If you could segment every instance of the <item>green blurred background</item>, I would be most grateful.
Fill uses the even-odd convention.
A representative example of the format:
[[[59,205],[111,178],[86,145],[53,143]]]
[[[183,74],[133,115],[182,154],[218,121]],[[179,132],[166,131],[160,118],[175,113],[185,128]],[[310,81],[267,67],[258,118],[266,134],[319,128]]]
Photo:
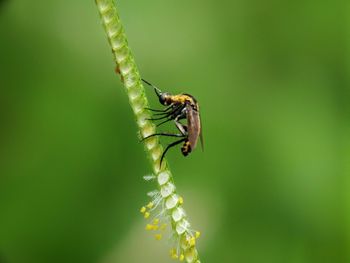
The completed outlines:
[[[281,1],[271,0],[199,1],[132,1],[122,0],[117,2],[128,38],[142,76],[166,91],[174,93],[187,92],[194,95],[200,102],[205,141],[205,152],[197,150],[185,159],[178,148],[169,152],[168,157],[179,192],[184,198],[187,212],[194,228],[203,232],[198,244],[202,262],[277,263],[331,262],[340,263],[350,262],[350,136],[349,33],[348,6],[340,1]],[[0,16],[0,263],[59,263],[172,262],[168,254],[169,246],[166,241],[155,241],[151,234],[144,231],[144,222],[138,208],[148,202],[146,194],[155,184],[143,182],[142,176],[150,172],[150,166],[136,134],[137,130],[127,98],[119,79],[114,72],[114,64],[94,1],[49,1],[10,0],[1,2]],[[149,97],[152,107],[160,106],[150,89]],[[175,128],[170,124],[163,129],[170,131]]]

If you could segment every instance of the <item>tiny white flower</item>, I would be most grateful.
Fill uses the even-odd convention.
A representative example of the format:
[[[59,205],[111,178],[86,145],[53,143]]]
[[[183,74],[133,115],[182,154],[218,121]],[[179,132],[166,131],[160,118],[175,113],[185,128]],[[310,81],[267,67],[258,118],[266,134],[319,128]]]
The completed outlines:
[[[161,186],[161,191],[160,191],[163,198],[165,198],[172,194],[175,190],[175,188],[174,184],[173,184],[169,182],[170,183],[164,184],[166,185]]]
[[[142,178],[146,181],[150,181],[155,179],[156,177],[156,176],[152,174],[150,175],[146,175]]]
[[[165,171],[165,172],[160,173],[158,176],[158,182],[160,186],[161,186],[168,182],[170,178],[170,174],[169,173]]]

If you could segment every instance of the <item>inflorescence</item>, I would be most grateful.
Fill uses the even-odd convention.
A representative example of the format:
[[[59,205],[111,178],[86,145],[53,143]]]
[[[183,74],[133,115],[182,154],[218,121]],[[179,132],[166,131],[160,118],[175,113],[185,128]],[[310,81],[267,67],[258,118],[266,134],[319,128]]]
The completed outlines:
[[[186,218],[186,214],[182,206],[184,201],[182,197],[175,193],[175,185],[172,183],[170,173],[165,171],[158,174],[158,176],[152,175],[144,176],[145,181],[156,180],[161,190],[154,190],[148,193],[148,195],[152,200],[146,205],[141,207],[140,211],[144,218],[148,220],[148,222],[144,228],[148,231],[152,231],[156,240],[162,239],[164,231],[169,224],[171,227],[171,239],[173,242],[174,247],[170,251],[171,258],[183,261],[199,263],[197,250],[195,249],[196,241],[200,237],[200,232],[191,229],[190,224]]]
[[[148,222],[145,227],[147,231],[152,231],[157,240],[162,239],[164,231],[169,228],[174,245],[169,254],[172,258],[191,263],[200,263],[198,253],[195,245],[200,233],[190,228],[190,224],[183,208],[183,198],[176,194],[174,182],[165,160],[160,168],[160,161],[163,150],[156,137],[144,140],[145,149],[149,156],[152,163],[153,170],[156,175],[145,176],[145,181],[156,180],[158,185],[158,190],[154,190],[148,194],[151,199],[149,203],[141,208],[141,213]],[[132,54],[129,48],[126,36],[118,15],[117,8],[114,0],[95,0],[101,17],[116,64],[116,71],[120,76],[128,96],[131,107],[135,115],[137,124],[139,128],[140,137],[145,138],[155,132],[155,125],[149,120],[150,114],[148,110],[148,103],[137,67]]]

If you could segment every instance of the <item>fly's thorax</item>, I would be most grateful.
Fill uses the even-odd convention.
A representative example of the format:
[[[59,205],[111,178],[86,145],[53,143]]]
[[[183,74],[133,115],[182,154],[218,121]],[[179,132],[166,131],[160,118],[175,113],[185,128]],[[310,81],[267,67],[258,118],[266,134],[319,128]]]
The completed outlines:
[[[175,95],[171,96],[172,103],[177,104],[183,104],[188,103],[193,107],[197,107],[197,102],[195,98],[191,95],[187,94],[177,94],[179,95]]]

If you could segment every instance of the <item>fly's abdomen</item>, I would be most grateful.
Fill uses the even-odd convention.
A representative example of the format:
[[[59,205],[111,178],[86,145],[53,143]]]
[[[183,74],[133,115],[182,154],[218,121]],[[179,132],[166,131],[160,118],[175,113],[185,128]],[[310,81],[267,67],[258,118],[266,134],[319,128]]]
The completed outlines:
[[[183,155],[186,156],[191,152],[191,146],[189,141],[187,140],[186,140],[181,149]]]

